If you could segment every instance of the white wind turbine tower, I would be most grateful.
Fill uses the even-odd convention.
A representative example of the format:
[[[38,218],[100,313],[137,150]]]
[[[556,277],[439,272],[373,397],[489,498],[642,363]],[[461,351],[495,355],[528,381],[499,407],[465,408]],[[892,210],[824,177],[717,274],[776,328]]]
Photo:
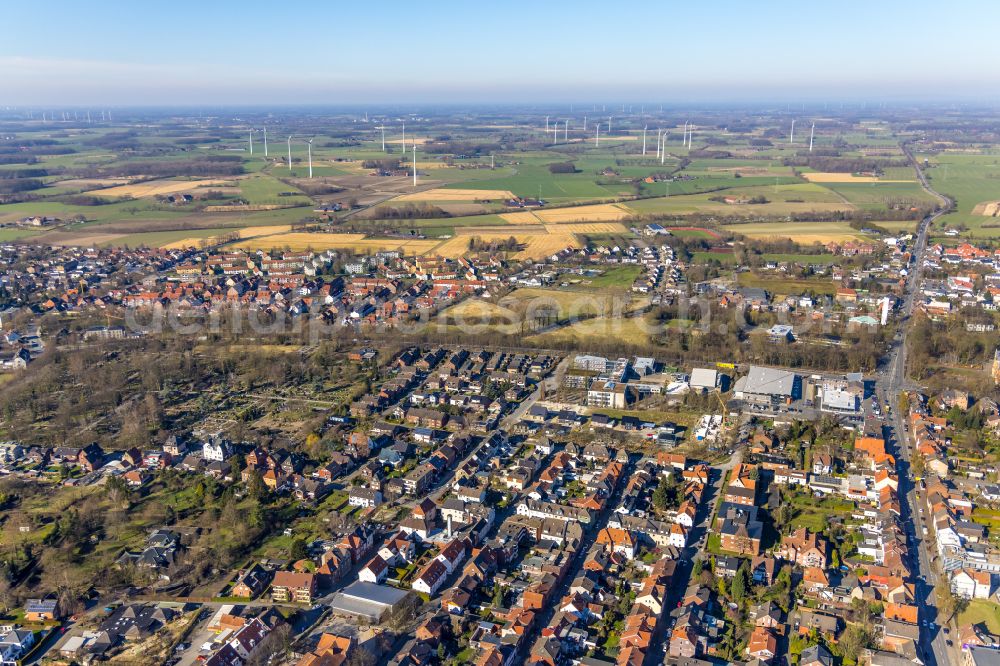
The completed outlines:
[[[264,155],[266,159],[268,156],[267,135],[266,132],[266,126],[264,126],[262,130],[263,131],[263,135]]]
[[[309,174],[309,178],[312,179],[313,177],[313,169],[311,155],[311,147],[313,142],[313,138],[307,141],[308,151],[308,156]]]
[[[689,122],[687,121],[686,120],[684,127],[682,141],[682,145],[686,146],[688,129]]]
[[[689,150],[692,148],[693,136],[694,127],[693,124],[692,124],[689,130],[687,145],[687,146]]]
[[[252,135],[253,131],[252,127],[249,131],[249,153],[252,157],[253,153],[253,148]]]
[[[665,164],[666,143],[667,143],[668,132],[664,130],[662,138],[662,145],[660,146],[660,150],[659,154],[660,154],[661,165]]]
[[[612,116],[609,116],[608,120],[609,126],[608,133],[609,137],[612,133]]]
[[[292,165],[291,144],[291,140],[292,136],[290,134],[287,139],[288,147],[288,166],[290,173],[292,170]]]
[[[416,154],[417,144],[414,140],[413,147],[413,160],[412,164],[413,174],[413,186],[416,187],[417,185],[417,171]],[[404,155],[405,153],[405,145],[404,147]]]
[[[790,137],[789,142],[790,144],[794,143],[794,135],[795,119],[793,119],[791,123]]]
[[[549,123],[549,117],[548,114],[545,118],[545,127],[546,133],[550,130]]]
[[[643,130],[642,141],[642,155],[645,156],[646,154],[646,133],[648,126],[644,126]]]
[[[583,121],[583,129],[584,133],[586,132],[587,128],[587,117],[585,114]]]
[[[406,154],[405,145],[405,122],[403,122],[402,125],[402,140],[401,140],[403,157],[405,160],[405,152]]]
[[[569,121],[568,118],[565,122],[564,138],[564,142],[568,143],[568,137]]]
[[[379,129],[381,130],[382,146],[382,151],[384,152],[386,151],[385,136],[385,129],[384,122],[381,127]]]
[[[814,135],[815,125],[814,121],[811,125],[809,145],[809,152],[813,152]]]
[[[595,147],[599,147],[599,133],[600,123],[596,123],[595,126]]]
[[[657,151],[656,158],[659,159],[661,154],[661,146],[662,128],[658,128],[657,133]]]

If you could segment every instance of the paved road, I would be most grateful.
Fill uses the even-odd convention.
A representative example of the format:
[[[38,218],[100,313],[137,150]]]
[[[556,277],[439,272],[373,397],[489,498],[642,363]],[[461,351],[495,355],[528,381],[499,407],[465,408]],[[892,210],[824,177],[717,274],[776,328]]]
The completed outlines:
[[[882,371],[876,381],[876,390],[886,398],[893,412],[884,429],[888,446],[894,447],[897,459],[901,505],[901,521],[906,527],[911,548],[911,569],[915,577],[916,602],[920,609],[921,623],[930,625],[921,628],[920,646],[924,662],[929,665],[959,663],[954,651],[949,649],[942,631],[932,624],[939,620],[933,588],[937,578],[931,562],[932,553],[920,527],[925,526],[922,503],[910,472],[911,448],[903,422],[907,415],[898,410],[900,392],[913,387],[906,377],[906,332],[911,324],[911,319],[922,277],[922,266],[927,245],[928,231],[933,222],[951,208],[951,200],[931,189],[908,147],[902,147],[913,165],[923,188],[941,202],[941,209],[924,219],[919,226],[913,254],[914,263],[905,286],[901,312],[900,334],[880,364]]]
[[[622,494],[627,484],[626,481],[634,470],[634,461],[630,461],[619,476],[617,483],[603,510],[595,516],[594,521],[586,531],[577,549],[573,555],[573,559],[565,575],[550,595],[551,605],[538,614],[532,631],[527,634],[519,645],[518,651],[515,655],[515,663],[523,663],[525,657],[534,645],[543,628],[548,627],[560,602],[568,593],[570,585],[579,574],[588,553],[593,546],[600,531],[605,528],[612,513],[621,501]]]
[[[728,462],[721,466],[711,467],[711,476],[701,503],[697,508],[696,521],[689,534],[688,546],[682,551],[664,602],[665,606],[664,612],[657,625],[645,662],[646,666],[661,662],[666,663],[670,660],[664,652],[669,643],[671,619],[670,614],[682,600],[687,587],[692,583],[693,562],[706,559],[707,538],[712,514],[717,500],[722,491],[722,484],[727,472],[743,459],[741,448]]]

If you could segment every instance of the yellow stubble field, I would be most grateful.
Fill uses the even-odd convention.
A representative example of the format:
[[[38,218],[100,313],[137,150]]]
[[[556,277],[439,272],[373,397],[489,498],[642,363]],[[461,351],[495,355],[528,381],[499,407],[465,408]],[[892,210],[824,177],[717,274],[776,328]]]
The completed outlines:
[[[872,183],[876,182],[885,183],[895,183],[914,182],[911,180],[894,180],[882,179],[872,176],[859,176],[848,173],[826,172],[809,172],[801,174],[803,178],[814,183]]]
[[[281,234],[254,237],[239,241],[234,245],[245,250],[254,251],[259,249],[282,248],[287,247],[294,251],[301,251],[310,248],[317,251],[329,249],[341,249],[362,252],[368,251],[373,252],[388,250],[402,250],[409,254],[423,255],[433,251],[441,242],[437,240],[394,238],[371,239],[362,234],[337,234],[292,232]]]
[[[437,188],[420,192],[402,195],[392,201],[415,202],[444,201],[471,201],[510,199],[514,196],[510,191],[499,190],[456,189],[444,188]]]
[[[142,198],[173,194],[216,185],[231,185],[233,181],[214,179],[204,179],[191,181],[169,180],[158,180],[118,186],[85,192],[85,194],[102,197],[125,197]]]

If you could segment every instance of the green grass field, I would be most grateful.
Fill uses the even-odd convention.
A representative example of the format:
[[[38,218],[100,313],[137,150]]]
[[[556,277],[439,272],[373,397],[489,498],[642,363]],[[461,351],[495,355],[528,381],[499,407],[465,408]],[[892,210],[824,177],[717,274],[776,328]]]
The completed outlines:
[[[794,279],[790,278],[784,279],[768,276],[756,275],[752,273],[740,273],[738,279],[740,285],[746,287],[757,287],[767,290],[770,294],[789,295],[795,295],[805,293],[812,293],[820,295],[832,295],[836,293],[837,286],[829,280],[813,279]]]
[[[958,617],[958,625],[963,626],[981,623],[985,623],[989,631],[994,634],[1000,634],[1000,604],[991,601],[983,600],[971,600],[966,609]]]
[[[917,156],[920,163],[927,158],[931,167],[925,170],[934,189],[950,196],[955,200],[956,211],[943,217],[939,222],[939,228],[960,224],[968,228],[966,235],[977,238],[1000,238],[1000,219],[973,214],[973,210],[978,204],[991,201],[1000,201],[1000,154],[978,155],[943,153],[937,155]]]
[[[612,289],[629,289],[634,282],[643,272],[642,268],[638,266],[620,266],[607,269],[600,276],[584,280],[586,287],[590,289],[599,289],[603,290]]]

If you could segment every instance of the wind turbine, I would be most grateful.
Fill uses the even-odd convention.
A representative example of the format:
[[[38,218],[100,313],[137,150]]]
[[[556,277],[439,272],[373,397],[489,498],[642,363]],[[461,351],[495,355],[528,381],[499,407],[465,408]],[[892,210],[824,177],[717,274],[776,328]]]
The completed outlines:
[[[583,121],[583,131],[586,132],[587,128],[587,117],[585,114]]]
[[[417,185],[417,173],[416,154],[417,144],[414,140],[413,147],[413,186],[416,187]],[[404,147],[404,155],[405,153],[405,145]]]
[[[595,134],[595,147],[599,147],[599,133],[600,123],[596,123],[595,126],[596,131]]]
[[[565,122],[564,141],[564,142],[568,143],[568,133],[569,123],[568,118]]]
[[[405,158],[405,122],[402,122],[402,139],[401,141],[402,145],[402,149],[404,160]]]
[[[665,164],[666,142],[667,144],[668,131],[663,131],[662,145],[660,149],[660,155],[661,165]]]
[[[814,121],[811,126],[810,134],[809,147],[809,152],[813,152],[814,135],[815,125]]]
[[[382,151],[384,152],[386,151],[385,138],[385,129],[384,122],[383,124],[379,129],[381,130],[382,144]]]
[[[290,134],[287,139],[288,145],[288,167],[290,172],[292,171],[292,167],[291,144],[291,140],[292,136]]]
[[[252,127],[249,131],[249,153],[252,157],[253,153],[253,148],[252,135],[253,131]]]
[[[268,156],[267,135],[266,132],[266,127],[267,126],[263,127],[263,133],[264,155],[266,159]]]
[[[662,128],[658,128],[657,133],[657,140],[656,144],[657,148],[656,158],[659,159],[660,157],[661,144]]]
[[[546,133],[550,130],[549,123],[549,117],[548,114],[545,118],[545,127]]]
[[[647,127],[649,126],[644,126],[643,130],[642,141],[642,155],[645,156],[646,154],[646,135]]]
[[[791,123],[790,137],[789,142],[790,144],[794,143],[794,135],[795,119],[793,119]]]
[[[312,179],[313,177],[313,171],[311,155],[311,147],[314,139],[309,139],[307,143],[308,149],[308,158],[309,178]]]
[[[693,133],[694,129],[692,124],[689,130],[687,145],[689,152],[692,147],[693,139]]]
[[[612,116],[609,116],[609,121],[608,119],[609,124],[608,135],[610,136],[612,133]]]
[[[688,129],[689,122],[687,121],[686,120],[684,127],[683,135],[682,140],[682,145],[686,146]]]

